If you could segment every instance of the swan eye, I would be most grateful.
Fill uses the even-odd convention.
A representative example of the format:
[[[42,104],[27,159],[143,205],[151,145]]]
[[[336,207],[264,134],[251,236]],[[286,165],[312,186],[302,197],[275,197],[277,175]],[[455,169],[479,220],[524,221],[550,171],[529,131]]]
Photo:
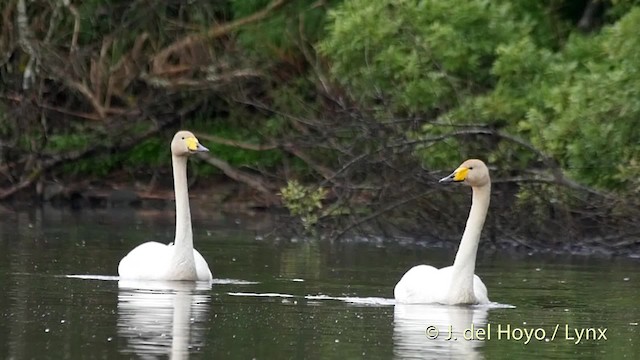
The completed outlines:
[[[467,169],[472,170],[473,170],[473,167],[470,167]]]
[[[184,137],[180,138],[183,140],[186,138]]]

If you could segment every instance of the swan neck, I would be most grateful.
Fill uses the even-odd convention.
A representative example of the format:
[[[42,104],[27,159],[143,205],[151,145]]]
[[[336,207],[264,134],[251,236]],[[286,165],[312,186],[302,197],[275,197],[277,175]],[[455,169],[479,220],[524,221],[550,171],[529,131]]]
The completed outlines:
[[[177,251],[183,251],[188,254],[193,252],[193,239],[189,201],[187,178],[187,157],[172,156],[172,160],[174,183],[175,200],[176,208],[176,223],[175,246]]]
[[[475,266],[478,246],[482,230],[488,210],[490,199],[491,185],[489,184],[479,187],[473,187],[472,205],[462,238],[453,266],[453,278],[460,281],[457,286],[461,291],[473,291],[473,278],[475,271]]]

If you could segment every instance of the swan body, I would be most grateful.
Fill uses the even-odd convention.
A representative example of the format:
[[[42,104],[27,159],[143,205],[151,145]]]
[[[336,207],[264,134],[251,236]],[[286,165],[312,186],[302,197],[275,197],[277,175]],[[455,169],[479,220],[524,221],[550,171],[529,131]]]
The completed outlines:
[[[206,261],[198,251],[194,249],[188,193],[187,180],[187,157],[193,153],[209,151],[206,147],[202,146],[191,132],[185,131],[180,131],[175,134],[171,144],[172,160],[176,208],[176,233],[174,243],[168,245],[156,242],[149,242],[139,245],[128,253],[119,263],[118,270],[120,279],[137,280],[192,280],[212,281],[212,273]]]
[[[472,187],[473,196],[471,209],[456,257],[453,265],[440,269],[427,265],[418,265],[406,272],[394,289],[394,297],[398,303],[408,303],[421,304],[436,303],[452,305],[463,304],[485,304],[489,303],[487,288],[479,277],[474,274],[478,244],[489,206],[491,183],[488,169],[482,161],[476,159],[472,159],[464,162],[450,175],[440,180],[441,183],[462,182]]]
[[[446,304],[487,304],[489,301],[486,287],[480,278],[476,275],[473,276],[473,292],[468,292],[453,301],[449,301],[448,292],[444,290],[449,288],[453,281],[453,265],[439,269],[429,265],[417,265],[407,271],[395,288],[394,295],[397,301],[402,303],[419,304],[431,304],[435,303]]]
[[[193,249],[193,258],[188,257],[181,259],[176,254],[175,245],[156,242],[148,242],[140,245],[133,249],[126,257],[121,260],[118,270],[121,279],[140,280],[212,280],[212,274],[206,261],[203,257],[197,250]],[[193,266],[186,266],[189,262],[193,262]]]

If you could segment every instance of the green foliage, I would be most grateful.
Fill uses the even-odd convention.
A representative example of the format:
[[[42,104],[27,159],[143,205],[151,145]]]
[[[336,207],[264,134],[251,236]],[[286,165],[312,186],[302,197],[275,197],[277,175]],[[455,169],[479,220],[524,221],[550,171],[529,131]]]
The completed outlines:
[[[70,163],[64,164],[61,169],[65,173],[80,176],[84,176],[86,175],[99,177],[108,175],[111,171],[116,170],[121,160],[118,156],[100,156],[98,157],[94,157],[90,159],[83,159]]]
[[[61,168],[61,172],[74,175],[104,176],[115,169],[122,162],[123,154],[112,154],[106,157],[106,155],[88,158],[66,163]],[[66,133],[54,134],[50,136],[47,143],[46,150],[52,153],[61,153],[81,151],[87,148],[97,140],[81,132],[75,132],[71,133]]]
[[[253,166],[257,165],[265,167],[271,167],[280,163],[282,158],[282,153],[278,150],[257,151],[241,149],[236,147],[218,144],[210,144],[210,150],[217,156],[235,166]],[[217,133],[222,136],[226,135],[233,136],[239,135],[230,131],[225,133]]]
[[[257,119],[241,109],[238,109],[225,118],[217,118],[207,124],[199,124],[198,129],[203,132],[211,134],[229,140],[235,140],[239,142],[259,145],[265,143],[265,135],[263,131],[272,131],[277,132],[278,125],[277,120],[269,119],[259,126],[254,123]],[[228,162],[234,166],[255,166],[269,168],[273,167],[281,163],[282,159],[282,152],[278,149],[259,151],[251,150],[222,144],[212,143],[207,143],[206,140],[201,140],[210,150],[212,154]]]
[[[158,113],[174,112],[198,97],[203,105],[194,117],[191,112],[188,127],[227,139],[256,144],[299,140],[312,148],[317,137],[334,135],[300,131],[294,119],[321,119],[334,110],[330,98],[343,98],[343,88],[351,96],[354,114],[388,119],[415,115],[428,124],[410,129],[409,138],[426,141],[416,152],[429,167],[447,168],[468,156],[481,157],[501,168],[524,168],[536,166],[537,155],[516,145],[479,137],[445,137],[448,133],[471,124],[484,125],[522,138],[555,159],[579,182],[608,189],[636,189],[640,175],[640,70],[640,0],[612,0],[604,3],[604,14],[597,14],[589,32],[577,27],[588,1],[554,0],[421,0],[346,0],[316,1],[292,0],[263,20],[206,43],[207,56],[212,55],[223,73],[228,65],[260,71],[264,77],[223,88],[197,91],[167,90],[168,105]],[[75,3],[81,24],[76,54],[82,55],[67,67],[72,76],[88,75],[76,81],[103,95],[89,77],[89,57],[97,59],[103,44],[114,43],[106,48],[106,69],[112,69],[132,52],[132,45],[145,33],[148,37],[137,65],[147,64],[156,52],[188,34],[197,34],[220,23],[241,19],[265,8],[272,0],[210,2],[202,0],[183,2],[142,2],[90,0]],[[16,152],[5,152],[8,157],[27,151],[57,154],[86,148],[98,141],[108,147],[118,140],[101,137],[119,126],[80,122],[55,111],[47,113],[47,127],[35,116],[0,121],[0,134],[17,139]],[[145,141],[126,153],[109,154],[65,165],[65,171],[76,174],[104,174],[116,168],[166,167],[169,163],[166,138],[159,137]],[[54,2],[35,1],[27,7],[36,38],[43,39],[49,26],[54,29],[47,45],[67,54],[76,19],[69,10]],[[279,150],[255,151],[205,142],[213,154],[235,166],[276,169],[292,156]],[[336,142],[359,154],[379,148],[382,135],[368,138],[357,130],[342,130]],[[58,94],[42,102],[80,114],[90,109],[75,92],[49,86],[47,93]],[[125,94],[108,102],[116,108],[127,102],[143,104],[163,91],[146,92],[144,81],[131,81]],[[340,161],[335,151],[317,146],[312,154],[330,168]],[[334,78],[327,95],[319,91],[317,72],[326,68]],[[300,159],[286,162],[303,179],[309,169]],[[23,71],[29,57],[16,49],[14,68]],[[1,73],[19,89],[21,81],[5,66]],[[216,170],[202,162],[192,162],[202,175]],[[315,63],[312,46],[326,57]],[[141,128],[148,128],[145,118],[137,121]],[[168,58],[169,63],[184,61],[177,56]],[[14,106],[3,103],[0,114]],[[134,123],[125,127],[138,132]],[[445,141],[427,141],[444,136]]]
[[[622,17],[636,6],[640,5],[640,1],[636,0],[610,0],[610,5],[607,10],[607,17],[609,21],[615,21]]]
[[[319,220],[320,212],[323,206],[322,202],[325,198],[327,194],[327,190],[322,188],[315,188],[304,186],[294,180],[288,182],[286,187],[280,189],[283,203],[292,215],[299,216],[306,231],[311,230]]]
[[[79,14],[80,24],[79,44],[90,44],[101,41],[106,36],[115,36],[115,40],[121,43],[130,43],[138,36],[145,32],[150,33],[154,39],[164,42],[173,41],[177,33],[193,30],[194,25],[206,29],[219,18],[220,13],[229,12],[227,2],[199,0],[184,2],[155,2],[151,5],[147,2],[134,2],[122,0],[88,0],[76,5]],[[74,17],[65,15],[62,19],[66,28],[73,28]],[[60,35],[71,37],[71,34],[65,33]],[[121,49],[130,48],[126,46]],[[190,27],[185,27],[186,23]]]
[[[146,166],[156,167],[167,166],[170,164],[170,151],[168,148],[169,141],[160,137],[153,137],[139,144],[129,151],[127,153],[124,158],[124,165],[131,167]]]
[[[640,157],[640,127],[638,127],[640,116],[640,72],[637,67],[640,62],[640,39],[636,36],[640,30],[640,8],[635,8],[616,24],[606,29],[591,42],[590,47],[594,49],[591,57],[572,58],[572,53],[568,53],[564,61],[574,62],[581,61],[586,65],[575,71],[572,77],[564,76],[565,81],[557,89],[558,96],[548,100],[553,106],[553,111],[546,123],[556,125],[545,129],[542,135],[550,141],[558,144],[554,148],[556,156],[562,159],[575,175],[597,185],[604,186],[616,184],[616,167],[629,162]],[[583,41],[568,44],[568,48],[585,46]]]
[[[248,26],[239,33],[238,42],[243,46],[247,53],[261,59],[280,58],[294,51],[298,46],[307,46],[307,43],[314,43],[323,35],[326,15],[325,6],[312,6],[310,1],[297,0],[290,3],[283,9],[264,21]],[[255,1],[235,0],[231,2],[231,7],[235,17],[240,18],[250,15],[265,8],[273,0],[261,0]],[[329,4],[339,2],[334,0],[329,0]]]
[[[597,32],[585,34],[574,26],[585,8],[573,3],[555,0],[532,2],[514,0],[453,2],[444,0],[412,1],[379,1],[351,0],[331,12],[330,32],[320,48],[332,61],[332,74],[361,102],[375,106],[381,105],[395,113],[418,113],[436,120],[411,135],[414,139],[427,139],[450,132],[457,126],[468,124],[487,124],[519,136],[558,160],[580,182],[604,188],[623,188],[640,175],[637,164],[640,157],[640,71],[638,67],[640,60],[640,8],[636,1],[615,1],[608,9],[607,19],[612,22]],[[478,139],[456,138],[418,149],[418,154],[431,166],[441,166],[466,156],[482,156],[501,167],[528,167],[537,158],[534,154],[513,144],[484,143]]]
[[[469,118],[473,114],[475,118],[485,122],[504,120],[510,131],[519,133],[532,141],[535,145],[551,154],[578,179],[582,182],[602,187],[618,188],[628,180],[620,174],[620,165],[625,167],[640,156],[640,130],[637,125],[640,114],[640,73],[636,67],[640,58],[640,42],[635,35],[640,30],[640,8],[635,8],[617,23],[604,29],[595,36],[573,35],[561,51],[553,52],[549,49],[537,47],[530,38],[499,48],[499,56],[493,66],[493,73],[497,79],[497,84],[493,92],[473,99],[449,115],[459,121]]]
[[[49,137],[48,142],[48,148],[53,151],[60,151],[79,150],[85,148],[92,140],[82,133],[71,133],[69,134],[55,134]]]
[[[320,48],[332,61],[332,74],[352,91],[353,96],[367,103],[374,104],[383,98],[394,110],[417,112],[427,109],[446,109],[452,107],[462,98],[492,84],[490,72],[496,49],[500,44],[511,42],[524,36],[530,31],[530,25],[524,20],[516,22],[512,16],[509,4],[480,0],[454,2],[441,0],[413,1],[381,1],[351,0],[331,12],[330,34],[321,44]]]

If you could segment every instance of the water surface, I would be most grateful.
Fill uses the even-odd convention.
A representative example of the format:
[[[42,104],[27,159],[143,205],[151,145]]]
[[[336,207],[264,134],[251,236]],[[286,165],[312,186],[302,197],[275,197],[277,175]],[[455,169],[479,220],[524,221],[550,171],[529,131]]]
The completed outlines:
[[[137,211],[125,209],[70,211],[47,208],[4,215],[0,222],[0,333],[0,357],[8,359],[149,358],[274,358],[487,359],[511,357],[519,359],[609,359],[640,359],[640,311],[637,305],[640,292],[640,262],[633,260],[482,252],[479,256],[476,273],[483,278],[492,300],[501,305],[486,307],[454,307],[427,305],[394,305],[393,286],[410,266],[425,262],[439,267],[451,264],[454,255],[451,250],[406,244],[380,239],[334,242],[260,236],[269,229],[269,216],[242,217],[194,212],[195,244],[214,270],[215,284],[119,282],[116,276],[118,260],[137,244],[151,240],[166,242],[173,241],[173,220],[171,212]],[[596,337],[577,341],[575,329]]]

